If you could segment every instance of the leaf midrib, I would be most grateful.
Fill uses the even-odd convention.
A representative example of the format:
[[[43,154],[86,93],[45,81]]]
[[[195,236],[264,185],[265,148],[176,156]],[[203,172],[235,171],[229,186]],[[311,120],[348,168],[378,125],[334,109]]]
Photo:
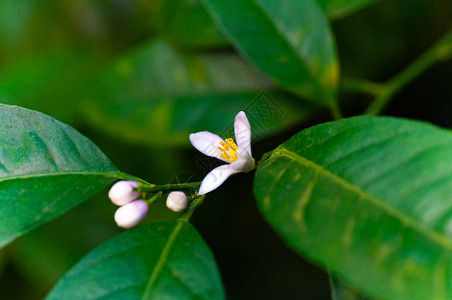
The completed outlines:
[[[164,246],[156,264],[152,272],[148,283],[142,296],[142,300],[149,299],[152,292],[153,287],[158,275],[160,274],[163,268],[165,263],[166,263],[173,244],[185,223],[184,221],[177,221],[177,224],[169,236],[167,241]]]
[[[366,192],[359,187],[355,185],[318,164],[291,151],[283,147],[279,147],[273,152],[272,157],[281,156],[281,155],[291,159],[302,165],[312,168],[326,176],[333,179],[337,183],[345,188],[354,192],[361,196],[363,200],[367,200],[377,207],[378,207],[388,214],[401,221],[405,226],[410,228],[429,239],[433,242],[452,251],[452,241],[442,234],[431,229],[423,226],[412,217],[399,211],[382,200]]]
[[[292,44],[282,32],[264,8],[255,0],[250,0],[257,8],[267,20],[273,27],[278,35],[279,35],[295,57],[299,59],[296,60],[302,65],[306,72],[309,77],[309,81],[315,84],[317,89],[319,89],[319,83],[316,77],[312,74],[312,70],[309,67],[304,61],[304,57],[299,54],[292,45]],[[255,64],[253,60],[249,56],[234,36],[233,37],[226,28],[225,33],[229,38],[231,40],[235,41],[235,45],[240,51],[244,56],[248,58]],[[215,9],[211,9],[211,5],[210,5],[208,0],[204,0],[204,3],[208,5],[205,5],[210,8],[209,11],[213,17],[218,23],[223,24],[221,19],[215,11]],[[224,24],[220,27],[225,27]]]
[[[0,178],[0,183],[7,181],[24,179],[28,179],[42,177],[62,176],[69,175],[90,175],[106,177],[111,178],[121,178],[121,172],[119,171],[58,171],[60,172],[39,173],[25,174],[21,175],[9,176]]]
[[[312,74],[312,70],[311,70],[309,65],[305,63],[305,57],[304,57],[299,53],[291,42],[287,37],[280,29],[278,25],[271,16],[270,16],[265,8],[261,6],[259,2],[255,0],[251,0],[261,10],[264,15],[274,27],[277,32],[282,38],[284,42],[288,44],[289,48],[294,55],[299,58],[299,61],[304,68],[306,69],[307,73],[309,76],[311,81],[312,81],[316,84],[317,88],[322,88],[318,86],[319,83],[315,74]]]

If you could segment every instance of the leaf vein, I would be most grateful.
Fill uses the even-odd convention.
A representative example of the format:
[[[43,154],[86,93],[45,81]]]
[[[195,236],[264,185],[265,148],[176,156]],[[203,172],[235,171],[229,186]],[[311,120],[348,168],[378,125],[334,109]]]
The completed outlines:
[[[100,176],[114,178],[121,178],[121,172],[117,171],[106,171],[108,172],[102,171],[57,171],[59,172],[37,173],[27,174],[11,176],[0,178],[0,183],[13,180],[28,179],[39,177],[43,177],[74,175],[85,175]]]
[[[378,198],[366,192],[359,187],[355,186],[344,178],[340,177],[312,161],[298,155],[287,149],[280,147],[274,153],[275,156],[282,155],[294,160],[300,164],[314,169],[326,176],[332,179],[343,187],[355,193],[362,198],[367,200],[384,211],[388,214],[398,219],[406,226],[418,232],[435,243],[442,245],[452,251],[452,241],[440,233],[435,231],[430,228],[419,225],[412,217],[397,210]]]
[[[403,131],[380,140],[375,140],[369,143],[355,149],[352,150],[354,151],[349,152],[342,156],[335,158],[333,161],[325,163],[323,166],[328,167],[344,159],[354,155],[356,153],[374,146],[386,143],[392,140],[392,139],[397,138],[407,133],[412,133],[411,129],[406,131]]]
[[[394,165],[390,168],[380,173],[373,177],[368,179],[364,182],[360,183],[362,186],[366,186],[382,177],[386,177],[388,174],[404,165],[417,160],[421,155],[431,152],[440,148],[448,146],[452,146],[452,144],[450,141],[447,143],[439,144],[432,147],[423,149],[415,153],[406,159],[405,159]]]
[[[177,225],[174,228],[172,232],[169,236],[167,242],[163,248],[156,265],[151,274],[150,279],[145,289],[142,299],[150,299],[151,293],[152,293],[152,289],[157,279],[157,277],[161,272],[167,260],[173,244],[185,223],[183,221],[179,221]]]
[[[300,223],[301,229],[303,232],[306,228],[306,223],[304,219],[305,211],[306,208],[310,200],[312,199],[311,196],[313,188],[317,180],[318,175],[318,171],[316,170],[315,169],[315,173],[311,182],[309,183],[304,192],[297,202],[296,208],[294,212],[294,218]]]

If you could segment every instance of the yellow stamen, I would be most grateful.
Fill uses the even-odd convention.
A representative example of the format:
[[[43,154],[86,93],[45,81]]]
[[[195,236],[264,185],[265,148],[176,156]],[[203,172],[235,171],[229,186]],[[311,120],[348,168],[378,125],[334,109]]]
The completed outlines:
[[[236,152],[238,150],[238,146],[237,146],[232,138],[225,139],[226,143],[220,140],[220,143],[222,147],[218,146],[217,148],[223,152],[218,156],[229,162],[233,162],[237,160],[238,160],[238,156]]]
[[[234,142],[232,138],[228,138],[230,139],[226,139],[226,141],[230,148],[232,148],[234,150],[238,150],[238,147]]]
[[[224,143],[226,142],[220,141],[220,143],[223,147],[225,151],[228,151],[229,147],[228,144]]]

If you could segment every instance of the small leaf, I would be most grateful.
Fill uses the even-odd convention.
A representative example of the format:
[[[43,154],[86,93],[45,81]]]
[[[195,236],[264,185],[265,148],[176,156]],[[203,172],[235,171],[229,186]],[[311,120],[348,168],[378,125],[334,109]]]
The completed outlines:
[[[340,19],[376,2],[380,0],[317,0],[325,11],[330,19]]]
[[[55,218],[90,197],[108,184],[119,177],[119,172],[98,148],[88,139],[69,126],[41,113],[14,106],[0,105],[0,247],[4,246],[19,236],[42,224]]]
[[[224,299],[224,294],[219,274],[212,254],[205,243],[195,229],[188,223],[184,221],[162,221],[141,226],[132,230],[127,231],[100,246],[87,255],[64,276],[56,285],[46,299],[98,299],[102,298],[117,299]]]
[[[314,0],[283,0],[279,1],[267,0],[232,0],[228,1],[216,0],[202,0],[214,18],[237,49],[277,84],[295,93],[318,103],[327,103],[335,100],[339,70],[335,46],[328,22],[318,3]]]
[[[452,196],[452,133],[425,123],[391,118],[358,117],[319,125],[302,131],[278,147],[269,158],[259,166],[256,174],[254,191],[261,211],[269,222],[292,248],[327,268],[368,295],[388,299],[452,299],[452,293]]]
[[[232,54],[182,55],[167,44],[159,41],[147,44],[142,48],[121,59],[103,74],[93,85],[81,107],[81,111],[85,114],[92,125],[120,138],[137,143],[149,145],[160,145],[191,146],[188,139],[189,134],[197,131],[208,130],[220,133],[231,125],[234,117],[241,109],[250,114],[253,128],[260,128],[259,137],[264,136],[284,129],[304,119],[313,111],[314,107],[294,100],[288,95],[275,90],[271,83],[261,74],[253,69],[238,57]]]

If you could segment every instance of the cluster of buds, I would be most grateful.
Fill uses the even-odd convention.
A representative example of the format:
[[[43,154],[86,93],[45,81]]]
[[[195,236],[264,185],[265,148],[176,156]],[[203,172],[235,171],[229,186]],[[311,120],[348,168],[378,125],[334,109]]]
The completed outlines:
[[[140,185],[135,181],[119,181],[113,185],[108,194],[113,204],[120,206],[116,211],[114,217],[116,223],[119,227],[126,228],[131,228],[135,226],[147,215],[148,211],[148,204],[144,200],[138,199],[140,195],[140,192],[135,190]]]
[[[147,201],[140,199],[140,192],[136,190],[139,186],[138,182],[134,181],[127,181],[123,180],[115,183],[111,188],[108,195],[113,204],[120,206],[115,212],[114,219],[118,226],[127,229],[135,226],[147,215],[149,204]],[[173,191],[168,194],[166,204],[169,209],[175,212],[182,212],[187,206],[187,196],[182,191]]]
[[[231,138],[224,139],[217,135],[207,131],[190,134],[189,139],[193,146],[205,155],[217,158],[226,163],[213,169],[202,181],[196,196],[192,196],[192,199],[213,191],[217,188],[230,176],[236,173],[243,172],[249,172],[255,168],[255,161],[252,156],[251,145],[251,126],[245,113],[242,111],[235,116],[234,123],[234,133],[237,143]],[[151,198],[147,200],[137,199],[140,197],[139,184],[135,181],[124,181],[116,182],[109,191],[109,197],[113,203],[119,206],[115,214],[114,219],[119,227],[128,228],[136,226],[148,213],[148,206],[162,195],[161,190]],[[188,203],[186,194],[181,191],[173,191],[168,193],[166,204],[169,209],[175,212],[181,212],[186,208]]]

